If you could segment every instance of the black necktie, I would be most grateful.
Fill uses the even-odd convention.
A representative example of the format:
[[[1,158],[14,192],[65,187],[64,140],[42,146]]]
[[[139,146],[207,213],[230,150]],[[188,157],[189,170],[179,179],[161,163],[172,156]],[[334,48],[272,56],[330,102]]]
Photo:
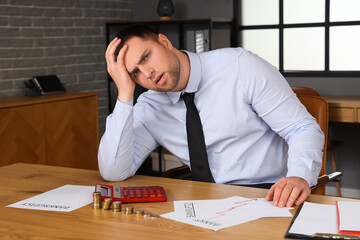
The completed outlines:
[[[203,131],[201,122],[200,117],[194,102],[194,97],[195,93],[186,93],[181,96],[184,100],[187,108],[186,122],[188,145],[192,175],[193,180],[200,181],[210,182],[214,182],[212,175],[210,171]]]

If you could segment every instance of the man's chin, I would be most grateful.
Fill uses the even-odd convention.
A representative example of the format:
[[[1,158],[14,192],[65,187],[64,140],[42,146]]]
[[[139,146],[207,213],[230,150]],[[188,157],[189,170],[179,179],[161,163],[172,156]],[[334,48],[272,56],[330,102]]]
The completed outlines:
[[[170,92],[171,90],[172,89],[162,88],[158,88],[154,89],[154,91],[161,92]]]
[[[156,89],[155,87],[154,91],[163,92],[169,92],[174,91],[175,87],[173,86],[163,85],[165,86],[156,86]]]

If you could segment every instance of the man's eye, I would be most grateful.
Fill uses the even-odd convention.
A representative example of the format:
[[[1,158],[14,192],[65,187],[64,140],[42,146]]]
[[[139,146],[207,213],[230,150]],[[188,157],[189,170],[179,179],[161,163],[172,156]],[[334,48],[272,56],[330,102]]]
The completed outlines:
[[[149,53],[144,56],[144,61],[148,59],[149,55]]]
[[[139,70],[134,70],[132,75],[134,76],[132,77],[137,77]]]

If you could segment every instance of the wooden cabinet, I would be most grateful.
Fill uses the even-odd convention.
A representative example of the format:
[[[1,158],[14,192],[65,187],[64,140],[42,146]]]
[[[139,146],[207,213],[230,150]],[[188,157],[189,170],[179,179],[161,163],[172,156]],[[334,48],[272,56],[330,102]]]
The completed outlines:
[[[98,130],[97,93],[65,93],[53,95],[34,97],[21,96],[7,97],[0,98],[0,166],[6,165],[18,162],[34,163],[78,168],[97,169],[97,156],[99,135]]]
[[[329,107],[329,121],[332,122],[355,123],[360,123],[360,96],[322,96],[328,101]]]

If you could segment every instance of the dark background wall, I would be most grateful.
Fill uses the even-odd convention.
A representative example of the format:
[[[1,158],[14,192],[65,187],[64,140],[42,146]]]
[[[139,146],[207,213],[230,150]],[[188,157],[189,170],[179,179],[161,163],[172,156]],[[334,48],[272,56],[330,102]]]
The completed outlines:
[[[4,0],[0,0],[0,96],[23,95],[25,91],[23,82],[33,76],[56,74],[68,91],[84,91],[97,92],[98,96],[100,132],[103,132],[105,118],[108,112],[106,65],[104,55],[106,47],[105,38],[105,22],[111,20],[123,20],[132,18],[132,0],[126,0]]]
[[[332,124],[331,122],[329,133],[332,139],[343,141],[344,145],[336,150],[337,166],[344,174],[342,185],[345,189],[343,191],[345,196],[354,196],[360,199],[360,142],[359,138],[360,134],[360,124]],[[175,7],[175,13],[173,18],[195,18],[218,17],[233,17],[233,0],[172,0]],[[290,85],[305,86],[311,87],[315,89],[322,95],[360,95],[360,78],[310,78],[286,78]],[[142,20],[147,19],[158,19],[157,8],[158,0],[133,0],[133,13],[134,19]],[[327,163],[327,172],[332,172],[331,160],[328,156]],[[328,192],[333,192],[335,188],[330,188]]]

